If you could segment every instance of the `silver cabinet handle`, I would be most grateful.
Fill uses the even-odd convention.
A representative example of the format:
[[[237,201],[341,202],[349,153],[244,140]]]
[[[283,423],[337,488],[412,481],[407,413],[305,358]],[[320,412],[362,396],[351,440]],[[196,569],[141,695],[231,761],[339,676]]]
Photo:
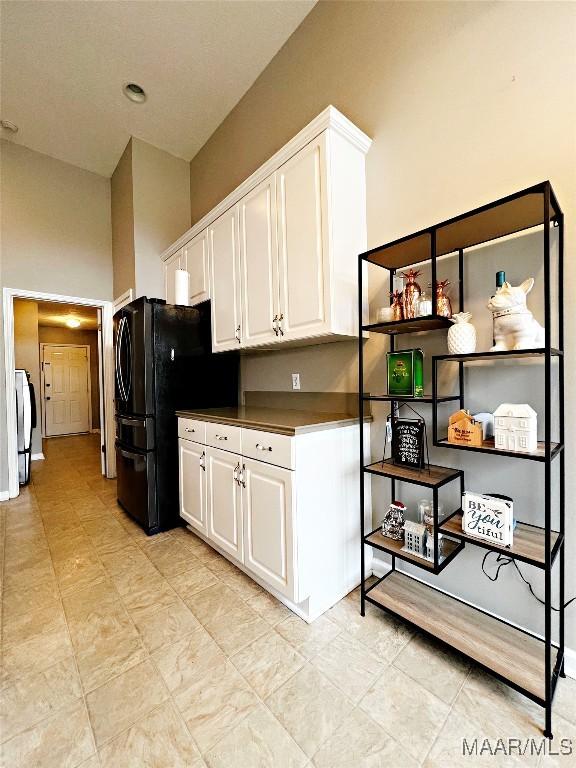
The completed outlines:
[[[186,427],[185,430],[185,432],[190,433],[195,433],[195,429],[194,428],[190,428]]]
[[[273,319],[272,324],[272,326],[275,334],[277,337],[279,332],[278,325],[278,316],[276,313]]]
[[[259,443],[256,443],[256,449],[260,451],[267,451],[272,452],[272,446],[269,446],[267,447]]]
[[[245,469],[246,469],[244,464],[243,463],[242,468],[242,469],[240,473],[238,481],[239,485],[242,485],[245,489],[246,487],[246,483],[244,477]]]
[[[205,452],[203,452],[199,460],[200,466],[204,472],[205,470],[206,472],[205,461]]]
[[[240,342],[241,344],[240,333],[241,327],[242,326],[238,325],[235,331],[235,337],[239,344]]]
[[[215,438],[220,441],[226,441],[228,440],[228,436],[222,435],[215,435]]]
[[[240,468],[240,462],[238,462],[233,471],[233,478],[239,485],[239,480],[238,475]]]
[[[279,335],[282,336],[284,335],[284,331],[281,325],[284,318],[283,314],[280,314],[278,318],[278,325]]]

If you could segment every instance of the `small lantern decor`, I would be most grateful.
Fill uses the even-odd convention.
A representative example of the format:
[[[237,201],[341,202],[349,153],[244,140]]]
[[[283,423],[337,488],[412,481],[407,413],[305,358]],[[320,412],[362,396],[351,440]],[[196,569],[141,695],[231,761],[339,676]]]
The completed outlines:
[[[382,522],[382,535],[394,540],[401,541],[404,539],[403,529],[405,521],[406,506],[401,501],[393,501],[390,505]]]
[[[516,404],[506,403],[500,405],[494,413],[494,426],[495,448],[515,452],[531,452],[537,450],[537,413],[527,404]]]

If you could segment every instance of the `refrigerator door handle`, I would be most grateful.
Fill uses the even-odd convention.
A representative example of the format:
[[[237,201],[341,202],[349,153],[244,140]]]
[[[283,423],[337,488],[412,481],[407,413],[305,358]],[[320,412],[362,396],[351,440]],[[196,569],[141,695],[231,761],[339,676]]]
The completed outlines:
[[[123,316],[120,320],[118,330],[118,334],[115,352],[116,364],[116,379],[121,398],[125,402],[127,398],[122,378],[120,360],[120,353],[125,319]]]
[[[118,422],[127,426],[133,426],[140,427],[145,426],[145,419],[141,419],[125,417],[121,417],[117,417]]]
[[[118,448],[118,450],[121,456],[128,459],[138,458],[143,456],[143,454],[138,452],[133,452],[122,448]]]

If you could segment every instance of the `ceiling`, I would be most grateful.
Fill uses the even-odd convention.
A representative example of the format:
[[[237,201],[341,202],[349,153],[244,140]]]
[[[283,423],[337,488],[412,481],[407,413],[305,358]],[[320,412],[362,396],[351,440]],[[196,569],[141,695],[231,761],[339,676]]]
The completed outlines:
[[[193,157],[231,110],[317,2],[313,0],[181,0],[93,2],[39,0],[1,1],[1,92],[0,117],[19,126],[17,135],[2,129],[2,137],[107,177],[111,175],[131,134],[188,161]],[[133,81],[143,86],[149,97],[143,105],[130,102],[122,93],[123,84]]]
[[[52,302],[38,301],[38,325],[43,326],[62,327],[66,325],[66,319],[72,316],[81,321],[81,325],[76,329],[70,330],[96,330],[98,327],[98,322],[97,309],[85,306]]]

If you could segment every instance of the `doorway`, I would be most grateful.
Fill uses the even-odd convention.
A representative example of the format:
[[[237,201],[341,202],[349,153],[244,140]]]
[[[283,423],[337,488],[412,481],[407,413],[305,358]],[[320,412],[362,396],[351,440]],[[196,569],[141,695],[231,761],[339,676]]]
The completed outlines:
[[[92,432],[92,415],[90,345],[57,344],[41,343],[40,348],[42,423],[42,433],[44,438],[86,433]]]
[[[112,302],[93,300],[5,288],[3,292],[3,308],[5,335],[5,365],[7,414],[6,429],[8,448],[9,494],[11,499],[19,494],[15,377],[15,369],[20,366],[30,373],[29,379],[34,385],[39,418],[32,442],[32,459],[43,459],[42,440],[83,433],[99,433],[102,473],[112,479],[116,474],[114,444],[114,373],[112,327]],[[23,324],[18,316],[23,307],[27,318]]]

